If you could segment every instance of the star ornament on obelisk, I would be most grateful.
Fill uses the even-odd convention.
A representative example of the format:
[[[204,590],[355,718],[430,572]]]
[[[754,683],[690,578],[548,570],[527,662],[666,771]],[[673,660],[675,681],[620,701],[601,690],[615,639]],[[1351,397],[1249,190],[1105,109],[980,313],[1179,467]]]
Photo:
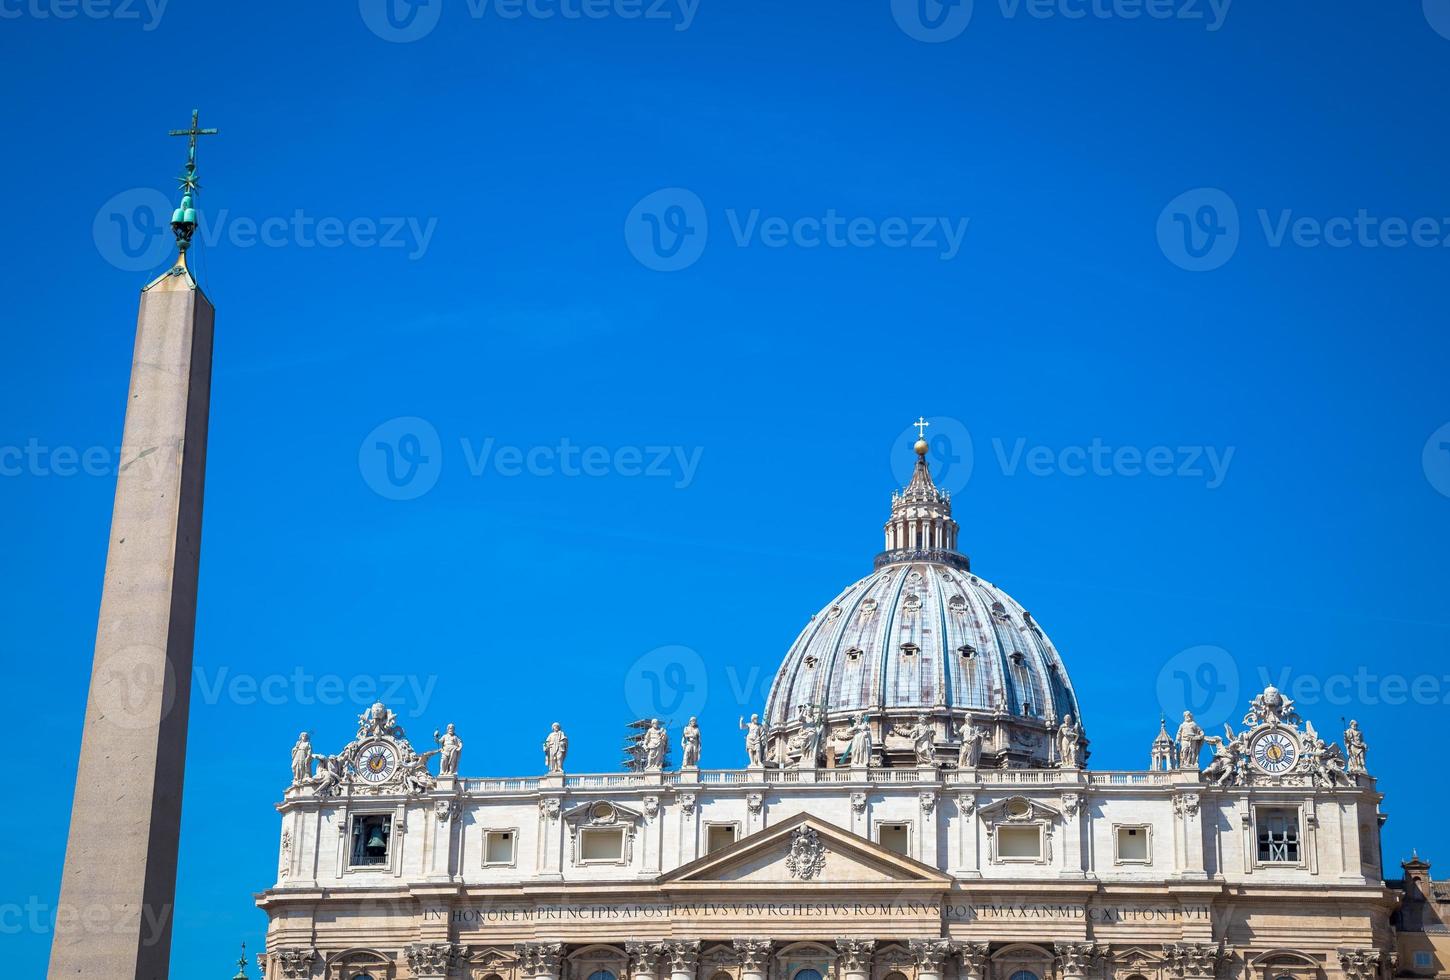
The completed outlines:
[[[181,202],[171,222],[179,247],[175,264],[142,289],[98,623],[59,904],[56,912],[48,977],[165,980],[169,971],[201,540],[203,493],[210,400],[214,309],[185,266],[185,252],[196,226],[196,140],[217,131],[201,129],[194,111],[191,129],[173,132],[190,138]]]

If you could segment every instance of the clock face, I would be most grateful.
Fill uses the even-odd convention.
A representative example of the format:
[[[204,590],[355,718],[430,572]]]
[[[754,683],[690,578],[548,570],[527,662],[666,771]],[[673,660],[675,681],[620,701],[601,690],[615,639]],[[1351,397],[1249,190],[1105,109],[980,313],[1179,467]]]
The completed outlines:
[[[397,754],[390,745],[380,742],[374,742],[364,747],[360,752],[356,768],[359,776],[364,780],[371,783],[381,783],[393,775],[397,768]]]
[[[1251,758],[1255,765],[1264,772],[1271,774],[1281,774],[1292,769],[1298,759],[1298,744],[1288,733],[1277,731],[1269,731],[1255,740],[1251,749]]]

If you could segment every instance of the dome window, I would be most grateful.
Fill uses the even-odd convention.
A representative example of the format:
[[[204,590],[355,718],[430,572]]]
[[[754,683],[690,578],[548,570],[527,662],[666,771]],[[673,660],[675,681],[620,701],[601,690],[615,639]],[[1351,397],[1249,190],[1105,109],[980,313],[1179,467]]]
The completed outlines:
[[[857,662],[861,659],[862,651],[859,647],[852,647],[847,650],[845,655],[849,662]]]
[[[919,651],[919,647],[913,643],[908,642],[902,644],[900,648],[902,655],[908,657],[914,657]]]
[[[916,613],[921,609],[922,601],[920,597],[914,593],[909,593],[905,598],[903,604],[903,610],[908,613]]]
[[[815,655],[807,655],[804,659],[804,664],[807,669],[814,669],[818,665],[819,661]]]
[[[999,601],[994,601],[991,607],[991,611],[994,619],[1001,623],[1010,623],[1011,619],[1003,604]]]
[[[1009,658],[1013,664],[1020,667],[1024,665],[1026,659],[1024,654],[1020,651],[1013,651],[1009,656]]]
[[[949,610],[954,614],[959,615],[965,614],[966,608],[966,601],[964,597],[960,595],[953,595],[950,599],[948,603]]]
[[[977,654],[976,648],[969,643],[958,648],[959,655],[965,660],[970,660],[975,658]]]
[[[827,612],[827,620],[833,620],[841,614],[842,610],[839,605],[832,605]]]

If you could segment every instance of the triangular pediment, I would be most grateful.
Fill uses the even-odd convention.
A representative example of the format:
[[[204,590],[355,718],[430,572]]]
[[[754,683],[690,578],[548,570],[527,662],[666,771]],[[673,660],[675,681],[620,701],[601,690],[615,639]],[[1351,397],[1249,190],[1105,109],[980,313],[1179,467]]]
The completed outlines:
[[[660,879],[660,885],[781,886],[804,888],[883,885],[896,888],[918,886],[929,890],[950,888],[952,878],[939,870],[886,849],[877,844],[809,814],[801,814],[757,832],[729,846],[672,871]]]

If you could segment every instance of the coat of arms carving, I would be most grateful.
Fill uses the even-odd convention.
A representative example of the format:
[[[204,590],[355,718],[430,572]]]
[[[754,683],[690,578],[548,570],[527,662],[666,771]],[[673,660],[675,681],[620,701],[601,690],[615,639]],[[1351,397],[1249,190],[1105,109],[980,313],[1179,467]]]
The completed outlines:
[[[803,825],[792,834],[790,852],[786,859],[787,868],[793,877],[810,880],[818,876],[825,866],[825,847],[816,829]]]

